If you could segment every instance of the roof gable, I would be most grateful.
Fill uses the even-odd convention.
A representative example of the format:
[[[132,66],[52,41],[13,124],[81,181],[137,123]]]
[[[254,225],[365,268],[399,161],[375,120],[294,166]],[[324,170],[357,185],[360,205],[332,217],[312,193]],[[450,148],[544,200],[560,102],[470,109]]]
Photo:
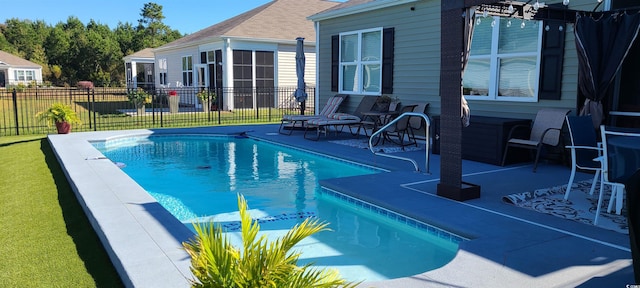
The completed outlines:
[[[296,37],[303,37],[310,42],[315,42],[315,30],[313,22],[308,20],[307,17],[331,8],[341,3],[332,1],[320,0],[275,0],[268,3],[224,21],[191,34],[157,48],[158,50],[180,47],[200,43],[216,37],[227,37],[248,38],[282,40],[287,40],[294,41]]]
[[[42,66],[22,58],[6,52],[0,50],[0,63],[6,64],[7,66],[18,67],[42,68]]]

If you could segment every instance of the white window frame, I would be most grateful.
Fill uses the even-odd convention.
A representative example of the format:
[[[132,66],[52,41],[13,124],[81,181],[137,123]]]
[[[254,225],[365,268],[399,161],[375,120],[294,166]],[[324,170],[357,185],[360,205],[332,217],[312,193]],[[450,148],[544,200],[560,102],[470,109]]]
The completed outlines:
[[[339,34],[339,41],[340,45],[339,52],[339,93],[369,95],[381,95],[382,91],[382,82],[383,32],[383,28],[381,27],[345,32]],[[362,60],[362,35],[369,32],[380,32],[380,58],[376,60]],[[379,72],[379,83],[377,83],[378,91],[366,91],[363,86],[364,81],[362,72],[366,64],[367,65],[377,65],[380,67]],[[357,54],[354,62],[344,62],[342,52],[342,40],[343,36],[351,36],[355,34],[358,40],[357,47]],[[344,90],[343,75],[343,70],[345,66],[356,66],[355,79],[356,77],[354,90]]]
[[[181,58],[182,80],[182,85],[185,86],[189,87],[193,86],[194,67],[193,60],[193,56],[191,55],[187,55],[189,56],[184,56]],[[187,66],[189,67],[185,67],[185,61],[187,61]],[[188,76],[190,75],[191,77]]]
[[[536,51],[528,52],[507,53],[499,54],[498,50],[500,26],[498,24],[501,18],[497,16],[492,16],[496,24],[492,28],[492,33],[491,50],[490,54],[481,55],[477,56],[472,54],[469,56],[469,60],[480,59],[485,59],[489,58],[490,62],[488,95],[465,95],[466,100],[499,101],[522,102],[538,102],[539,94],[538,96],[540,76],[543,27],[543,21],[537,21],[538,34],[537,47]],[[503,95],[498,95],[500,74],[499,76],[499,64],[501,59],[505,59],[523,57],[531,57],[536,56],[535,81],[530,85],[534,90],[532,97],[522,97]],[[505,29],[520,29],[521,20],[511,19],[514,24],[510,27]],[[481,15],[477,16],[483,23],[491,21],[490,17],[485,18]]]
[[[35,70],[31,69],[15,69],[14,72],[14,77],[15,81],[20,82],[28,82],[35,81],[36,79],[36,74]]]
[[[157,68],[158,72],[159,84],[162,86],[168,85],[167,76],[167,59],[165,58],[161,58],[157,60]]]
[[[195,77],[195,86],[201,88],[209,86],[208,79],[208,73],[207,64],[196,64],[195,67],[196,74]]]

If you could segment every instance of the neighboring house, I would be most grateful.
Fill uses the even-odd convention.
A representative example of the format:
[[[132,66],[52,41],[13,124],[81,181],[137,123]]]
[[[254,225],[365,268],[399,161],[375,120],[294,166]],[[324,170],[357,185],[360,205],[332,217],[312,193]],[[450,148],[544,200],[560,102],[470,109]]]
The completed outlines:
[[[315,86],[315,56],[314,49],[316,42],[314,25],[307,17],[335,6],[338,2],[319,0],[275,0],[266,4],[157,48],[153,50],[156,64],[155,82],[163,87],[194,87],[195,90],[210,87],[223,96],[223,110],[273,106],[277,105],[276,101],[278,88],[296,86],[295,55],[296,37],[304,37],[306,63],[305,76],[307,86]],[[183,99],[181,94],[181,102],[195,102],[195,98]]]
[[[27,85],[34,82],[41,85],[43,80],[42,75],[42,66],[9,53],[0,50],[0,87],[6,87],[21,84]]]
[[[124,57],[123,58],[125,65],[125,71],[127,87],[130,88],[136,87],[149,88],[154,86],[154,54],[151,48],[146,48]]]
[[[430,102],[429,115],[440,115],[440,90],[441,1],[431,0],[352,0],[309,17],[317,26],[317,72],[316,103],[324,103],[328,97],[337,93],[350,94],[346,110],[353,110],[363,95],[378,95],[385,94],[397,97],[404,103]],[[463,87],[473,116],[488,116],[533,119],[539,108],[550,107],[571,109],[574,115],[585,101],[578,93],[578,62],[572,24],[556,21],[521,20],[495,17],[483,17],[482,13],[478,13],[472,43],[470,60],[464,76]],[[640,58],[640,45],[635,45],[622,69],[619,95],[612,97],[610,108],[630,107],[636,104],[635,111],[640,111],[640,100],[635,100],[640,93],[640,86],[634,76],[625,82],[625,75],[632,75]],[[571,0],[569,8],[590,11],[599,3],[595,0]],[[623,7],[625,1],[605,0],[598,10]],[[561,0],[544,2],[561,5]]]

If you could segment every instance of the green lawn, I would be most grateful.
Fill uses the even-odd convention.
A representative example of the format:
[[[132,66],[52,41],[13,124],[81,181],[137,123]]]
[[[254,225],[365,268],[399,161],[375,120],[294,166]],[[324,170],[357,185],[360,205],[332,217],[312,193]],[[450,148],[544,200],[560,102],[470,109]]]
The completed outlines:
[[[78,202],[53,153],[45,136],[21,136],[0,137],[0,202],[0,287],[119,287],[123,286],[105,251]]]

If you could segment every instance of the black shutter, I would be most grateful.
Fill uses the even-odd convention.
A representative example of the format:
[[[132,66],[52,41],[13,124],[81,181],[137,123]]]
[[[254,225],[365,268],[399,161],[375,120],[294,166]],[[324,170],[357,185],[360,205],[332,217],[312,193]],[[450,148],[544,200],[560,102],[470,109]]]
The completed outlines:
[[[206,64],[207,62],[207,53],[205,52],[201,52],[200,55],[200,63],[202,64]]]
[[[393,79],[394,45],[394,28],[383,28],[383,43],[382,52],[383,56],[382,63],[382,94],[393,94]]]
[[[332,35],[331,38],[331,91],[338,92],[339,78],[338,80],[339,74],[339,35]]]
[[[561,100],[561,95],[562,73],[566,26],[563,21],[549,20],[545,20],[544,24],[542,44],[541,65],[539,79],[539,99],[550,100]]]

